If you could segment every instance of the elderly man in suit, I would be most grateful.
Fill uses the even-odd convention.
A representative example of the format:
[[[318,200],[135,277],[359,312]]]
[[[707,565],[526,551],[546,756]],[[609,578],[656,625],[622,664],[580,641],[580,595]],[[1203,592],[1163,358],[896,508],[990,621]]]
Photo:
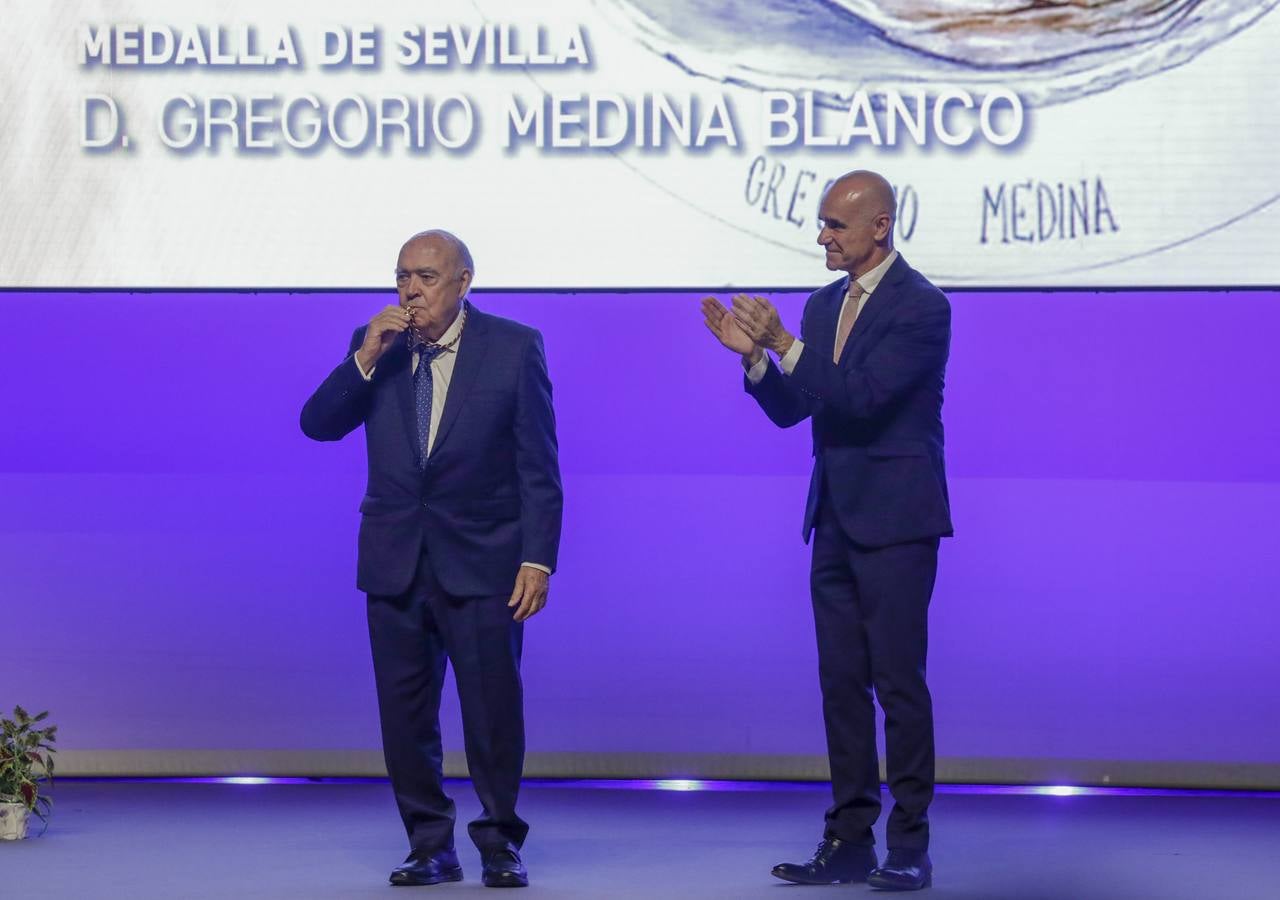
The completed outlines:
[[[919,889],[932,882],[927,811],[935,789],[932,702],[925,678],[928,607],[935,580],[939,537],[952,534],[943,460],[942,399],[950,336],[950,306],[944,294],[908,265],[892,244],[896,205],[891,185],[879,174],[857,170],[834,181],[821,199],[819,243],[826,249],[826,267],[846,273],[807,298],[798,339],[783,326],[775,306],[763,298],[737,294],[730,310],[711,296],[701,302],[706,325],[726,347],[742,355],[747,391],[776,425],[787,428],[809,418],[812,423],[814,463],[802,530],[806,543],[813,534],[811,593],[818,643],[819,671],[834,801],[826,813],[823,839],[810,861],[776,865],[772,874],[786,881],[809,884],[861,881],[888,890]],[[887,823],[888,856],[878,865],[872,829],[881,809],[873,694],[884,710],[888,782],[895,804]]]
[[[434,884],[463,878],[453,838],[455,806],[443,790],[439,705],[446,661],[453,665],[461,707],[468,767],[484,811],[468,828],[481,853],[484,885],[499,887],[529,883],[520,852],[529,826],[515,813],[524,757],[523,696],[519,670],[524,622],[545,605],[561,532],[562,498],[550,384],[540,334],[527,326],[481,312],[465,298],[475,270],[468,247],[450,233],[436,229],[413,236],[400,250],[395,273],[399,303],[385,308],[354,333],[346,356],[307,401],[301,413],[302,430],[314,440],[338,440],[363,424],[368,452],[368,487],[361,504],[357,584],[365,593],[386,764],[412,852],[389,878],[394,885]]]

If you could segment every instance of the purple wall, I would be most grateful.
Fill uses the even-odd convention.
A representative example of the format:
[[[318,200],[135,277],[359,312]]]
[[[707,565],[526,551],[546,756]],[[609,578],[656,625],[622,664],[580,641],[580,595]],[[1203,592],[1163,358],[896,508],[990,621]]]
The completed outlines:
[[[53,709],[66,748],[371,748],[378,740],[361,596],[353,589],[357,503],[363,491],[363,440],[314,445],[296,427],[302,400],[341,357],[351,330],[389,299],[374,295],[0,293],[8,376],[0,393],[0,589],[6,650],[0,654],[0,704]],[[931,667],[941,756],[1280,762],[1278,511],[1280,507],[1280,425],[1274,393],[1280,385],[1280,292],[1202,293],[957,293],[945,420],[957,537],[944,543],[932,621]],[[563,554],[548,610],[529,628],[526,673],[531,750],[822,754],[823,747],[801,516],[809,458],[806,430],[776,431],[742,392],[736,362],[703,331],[694,294],[482,294],[477,305],[543,329],[556,395],[567,503]],[[779,297],[785,320],[796,323],[803,296]],[[451,749],[460,744],[453,710],[446,714]]]

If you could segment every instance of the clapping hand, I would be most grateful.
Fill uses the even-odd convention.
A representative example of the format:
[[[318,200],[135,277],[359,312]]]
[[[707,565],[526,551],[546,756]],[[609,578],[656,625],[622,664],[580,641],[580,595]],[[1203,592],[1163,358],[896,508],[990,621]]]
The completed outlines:
[[[778,311],[770,301],[763,297],[738,294],[733,297],[733,308],[732,315],[738,327],[755,345],[772,350],[779,355],[785,354],[795,339],[782,325]]]
[[[707,296],[702,299],[701,304],[705,325],[723,346],[748,358],[753,362],[759,358],[761,351],[743,329],[741,324],[729,310],[715,297]]]

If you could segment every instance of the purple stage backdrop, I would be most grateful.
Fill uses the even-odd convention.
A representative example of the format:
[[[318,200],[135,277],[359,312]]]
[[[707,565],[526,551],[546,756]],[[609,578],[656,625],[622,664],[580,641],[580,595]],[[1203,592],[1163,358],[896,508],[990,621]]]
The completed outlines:
[[[3,601],[0,704],[52,709],[66,750],[374,750],[379,744],[362,596],[353,588],[357,506],[363,491],[363,437],[317,445],[296,424],[302,402],[343,354],[351,332],[392,295],[1,293],[8,373],[0,400],[0,591]],[[939,755],[944,758],[1280,765],[1280,577],[1276,564],[1280,533],[1279,292],[1148,293],[953,293],[954,333],[944,418],[957,538],[943,542],[930,645]],[[566,498],[563,550],[548,609],[528,628],[525,667],[531,753],[810,755],[824,753],[801,517],[810,461],[808,428],[777,431],[743,392],[739,364],[703,330],[695,294],[479,294],[476,305],[542,329],[555,391]],[[797,323],[803,295],[778,296],[785,321]],[[445,711],[449,749],[461,747],[455,706]]]

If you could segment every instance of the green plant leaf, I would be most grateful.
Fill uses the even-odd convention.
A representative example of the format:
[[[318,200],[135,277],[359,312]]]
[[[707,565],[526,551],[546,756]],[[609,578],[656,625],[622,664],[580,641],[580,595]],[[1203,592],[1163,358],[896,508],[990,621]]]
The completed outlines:
[[[36,814],[47,824],[45,817],[52,808],[52,799],[44,793],[53,781],[53,755],[56,751],[52,744],[56,736],[57,726],[35,727],[48,718],[48,711],[43,711],[33,718],[22,705],[14,706],[14,719],[0,717],[0,796],[11,798]]]

